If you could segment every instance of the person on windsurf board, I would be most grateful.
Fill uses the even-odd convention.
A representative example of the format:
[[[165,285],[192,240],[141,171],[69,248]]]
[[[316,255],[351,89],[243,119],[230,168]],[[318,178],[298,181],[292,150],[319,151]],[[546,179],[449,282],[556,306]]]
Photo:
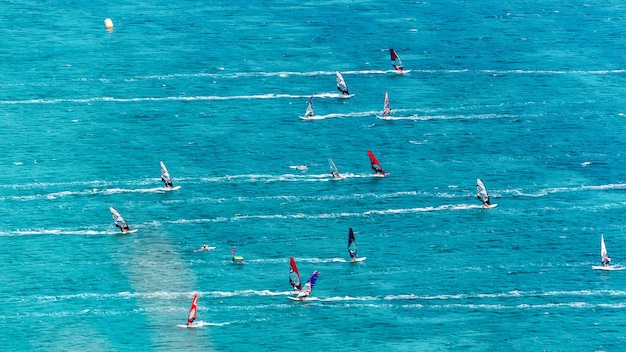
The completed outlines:
[[[127,223],[117,211],[117,210],[112,207],[110,207],[110,211],[114,221],[115,226],[120,229],[121,233],[126,233],[133,232]]]
[[[298,293],[296,297],[296,298],[300,300],[304,300],[306,298],[311,294],[314,286],[320,273],[318,271],[314,271],[314,272],[302,288]]]

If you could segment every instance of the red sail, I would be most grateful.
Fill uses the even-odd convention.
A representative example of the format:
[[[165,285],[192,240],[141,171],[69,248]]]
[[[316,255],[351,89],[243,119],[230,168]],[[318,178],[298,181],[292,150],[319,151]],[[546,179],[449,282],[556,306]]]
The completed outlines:
[[[394,49],[390,49],[390,54],[392,62],[393,61],[397,59],[398,57]]]
[[[196,319],[197,313],[197,293],[195,293],[193,298],[191,306],[189,311],[187,324],[190,325]]]
[[[378,174],[384,174],[384,172],[381,165],[380,164],[373,153],[369,150],[368,149],[368,154],[370,159],[370,163],[373,170]]]

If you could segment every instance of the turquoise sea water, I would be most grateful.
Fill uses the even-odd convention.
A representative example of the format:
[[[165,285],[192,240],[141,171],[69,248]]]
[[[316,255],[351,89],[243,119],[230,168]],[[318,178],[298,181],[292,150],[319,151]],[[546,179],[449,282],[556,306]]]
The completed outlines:
[[[0,138],[2,171],[0,233],[0,320],[2,349],[61,351],[287,351],[305,349],[329,351],[620,351],[626,342],[626,271],[598,272],[600,234],[604,235],[614,263],[626,266],[625,65],[626,5],[616,2],[525,1],[507,4],[487,1],[380,2],[339,0],[335,1],[138,2],[3,1],[0,7]],[[322,273],[308,302],[289,301],[288,262],[294,256],[304,278],[316,270]],[[475,198],[475,178],[482,178],[498,207],[486,211]],[[138,233],[121,236],[113,224],[108,208],[113,205]],[[346,247],[349,227],[354,228],[363,262],[349,263]],[[199,293],[198,329],[183,328],[194,291]],[[163,192],[158,161],[165,161],[180,191]],[[391,71],[388,49],[394,47],[411,73],[399,76]],[[335,86],[335,71],[342,71],[354,97],[341,100]],[[366,150],[372,150],[390,176],[373,178]],[[333,158],[345,178],[334,182],[328,173],[327,157]],[[394,111],[390,120],[380,120],[386,90]],[[317,120],[300,120],[312,94]],[[231,263],[231,247],[246,259],[242,266]],[[204,243],[218,247],[214,252],[192,252]],[[111,18],[116,28],[106,31],[103,19]],[[291,167],[306,164],[306,173]]]

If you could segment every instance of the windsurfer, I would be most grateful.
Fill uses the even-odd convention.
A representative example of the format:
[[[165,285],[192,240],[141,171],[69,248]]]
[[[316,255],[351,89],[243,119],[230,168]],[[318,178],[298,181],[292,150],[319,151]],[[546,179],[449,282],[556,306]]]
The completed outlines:
[[[605,254],[602,258],[601,262],[604,267],[608,267],[610,263],[611,259],[608,255],[609,254]]]
[[[479,195],[478,194],[477,199],[479,199],[485,206],[489,207],[491,204],[490,205],[490,200],[489,198],[485,199],[484,199]]]
[[[171,180],[169,180],[169,181],[163,178],[162,179],[162,180],[164,183],[167,189],[168,188],[172,188],[173,186],[173,184]]]
[[[381,169],[380,165],[376,164],[372,164],[371,166],[373,170],[374,170],[376,174],[384,174],[384,172],[382,168]]]
[[[115,226],[119,228],[123,233],[131,231],[130,227],[126,224],[115,224]]]
[[[188,320],[187,325],[188,327],[191,326],[194,321],[195,321],[196,317],[194,316],[189,319]]]
[[[352,260],[352,261],[356,261],[357,257],[358,257],[357,250],[355,249],[350,249],[349,252],[350,256]]]

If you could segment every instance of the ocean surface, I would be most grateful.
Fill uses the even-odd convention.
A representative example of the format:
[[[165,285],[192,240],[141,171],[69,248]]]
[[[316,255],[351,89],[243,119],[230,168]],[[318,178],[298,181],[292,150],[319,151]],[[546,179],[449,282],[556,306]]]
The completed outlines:
[[[6,351],[621,351],[626,344],[626,271],[591,270],[600,262],[600,238],[603,234],[614,265],[626,266],[626,4],[619,1],[375,1],[371,0],[297,1],[61,1],[4,0],[0,4],[0,131],[2,182],[0,186],[0,345]],[[289,257],[295,258],[304,281],[315,269],[321,274],[308,301],[290,301]],[[498,208],[484,209],[476,198],[476,179],[481,177]],[[348,228],[354,228],[362,262],[350,263],[347,249]],[[115,207],[137,233],[124,235],[115,227],[108,207]],[[193,293],[199,293],[197,328],[184,328]],[[159,160],[165,162],[179,190],[166,192],[160,178]],[[390,176],[375,178],[366,152],[371,149]],[[335,71],[342,72],[353,96],[344,100],[335,86]],[[395,49],[409,72],[399,76],[390,65],[389,48]],[[385,92],[389,93],[393,113],[389,119],[381,119]],[[332,157],[344,178],[332,181],[327,160]],[[315,119],[300,119],[312,95]],[[246,260],[240,265],[231,263],[232,247]],[[193,252],[204,244],[217,247],[213,251]],[[106,17],[113,21],[113,30],[104,27]]]

